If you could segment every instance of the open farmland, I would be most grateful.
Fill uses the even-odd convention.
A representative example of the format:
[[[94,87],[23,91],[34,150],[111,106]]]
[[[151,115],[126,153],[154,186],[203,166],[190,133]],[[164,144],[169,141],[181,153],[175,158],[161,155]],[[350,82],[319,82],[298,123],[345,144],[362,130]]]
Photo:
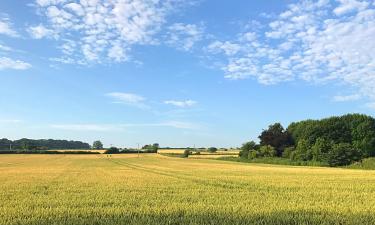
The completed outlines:
[[[276,166],[261,164],[247,164],[205,159],[198,160],[167,157],[154,154],[143,154],[139,157],[135,154],[119,155],[0,155],[0,224],[375,224],[375,171],[324,168]]]

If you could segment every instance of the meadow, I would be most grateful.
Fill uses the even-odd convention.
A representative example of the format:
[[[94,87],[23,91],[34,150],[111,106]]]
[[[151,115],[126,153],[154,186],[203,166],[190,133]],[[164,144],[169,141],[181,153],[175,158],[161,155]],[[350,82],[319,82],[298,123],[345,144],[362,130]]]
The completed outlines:
[[[254,164],[206,159],[182,158],[168,157],[156,154],[129,154],[107,155],[20,155],[0,155],[0,224],[375,224],[375,171],[355,169],[312,167],[299,167],[276,165]]]

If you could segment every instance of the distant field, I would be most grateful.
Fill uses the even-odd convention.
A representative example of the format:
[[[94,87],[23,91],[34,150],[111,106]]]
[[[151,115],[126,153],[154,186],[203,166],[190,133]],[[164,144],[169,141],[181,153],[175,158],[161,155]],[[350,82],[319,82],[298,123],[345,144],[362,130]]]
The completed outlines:
[[[113,155],[0,155],[0,224],[135,224],[286,224],[375,224],[375,171],[311,167],[274,166],[263,164],[252,164],[204,159],[198,160],[167,157],[156,154],[141,154],[139,158],[136,154]]]
[[[212,153],[211,153],[206,150],[202,150],[198,149],[197,151],[198,151],[202,154],[208,154],[225,155],[237,155],[239,154],[239,150],[226,150],[228,151],[220,150],[216,151],[218,152]],[[160,149],[159,148],[158,153],[180,153],[182,154],[185,150],[186,149]],[[196,151],[191,150],[194,152]]]
[[[88,150],[84,149],[66,149],[64,150],[51,150],[51,151],[66,152],[75,152],[80,151],[95,152],[103,153],[107,150],[100,150],[86,149]]]

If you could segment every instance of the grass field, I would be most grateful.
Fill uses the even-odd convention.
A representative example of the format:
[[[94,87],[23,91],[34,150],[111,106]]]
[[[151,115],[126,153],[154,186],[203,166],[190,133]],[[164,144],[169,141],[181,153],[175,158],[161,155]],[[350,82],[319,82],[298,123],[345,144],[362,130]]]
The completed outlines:
[[[205,159],[198,160],[167,157],[155,154],[141,154],[139,158],[134,154],[118,155],[0,155],[0,224],[156,224],[375,224],[375,171],[311,167],[297,167],[260,164],[251,164]]]

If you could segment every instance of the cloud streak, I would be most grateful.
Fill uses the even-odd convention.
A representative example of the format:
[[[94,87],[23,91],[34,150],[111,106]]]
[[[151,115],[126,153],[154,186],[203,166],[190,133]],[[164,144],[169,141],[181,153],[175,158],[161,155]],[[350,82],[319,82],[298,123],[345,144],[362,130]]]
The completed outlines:
[[[199,129],[201,126],[197,124],[188,122],[180,121],[167,121],[163,122],[157,123],[124,124],[52,124],[48,126],[55,129],[73,131],[87,131],[98,132],[117,131],[121,131],[126,130],[130,128],[143,127],[164,127],[177,129],[181,129],[192,130]]]
[[[117,92],[110,92],[112,93],[107,93],[106,96],[111,98],[114,100],[113,103],[131,105],[129,106],[133,106],[144,109],[150,108],[145,103],[146,98],[145,98],[142,96],[135,94],[131,93]]]
[[[195,105],[196,103],[197,105],[197,102],[192,100],[179,101],[173,100],[168,100],[163,102],[168,105],[172,105],[178,107],[182,107],[182,108],[186,107],[190,107]]]

